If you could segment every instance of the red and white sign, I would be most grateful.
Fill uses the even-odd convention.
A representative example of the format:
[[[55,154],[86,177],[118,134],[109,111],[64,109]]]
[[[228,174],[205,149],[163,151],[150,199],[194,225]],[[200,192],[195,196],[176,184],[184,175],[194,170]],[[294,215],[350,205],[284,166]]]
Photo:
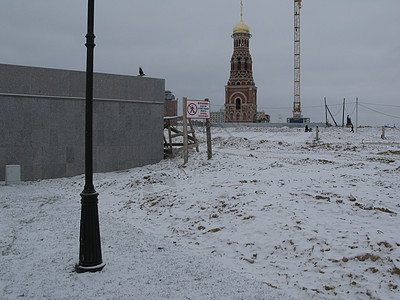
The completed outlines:
[[[186,118],[189,119],[209,119],[210,117],[210,103],[209,101],[199,100],[189,100],[188,98],[186,105]]]

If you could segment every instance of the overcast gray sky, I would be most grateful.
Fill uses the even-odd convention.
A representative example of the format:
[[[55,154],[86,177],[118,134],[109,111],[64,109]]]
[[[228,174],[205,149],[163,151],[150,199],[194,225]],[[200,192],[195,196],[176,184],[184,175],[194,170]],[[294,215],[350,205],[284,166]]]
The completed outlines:
[[[240,0],[148,0],[144,1],[122,0],[97,0],[95,20],[95,71],[136,76],[140,65],[149,77],[166,78],[166,89],[172,90],[175,96],[196,99],[211,98],[213,110],[217,110],[224,105],[224,87],[229,77],[230,60],[233,50],[232,29],[240,19]],[[346,97],[347,111],[355,120],[355,98],[359,96],[360,106],[359,124],[364,125],[400,125],[400,0],[304,0],[301,12],[301,98],[303,115],[315,122],[325,120],[323,101],[325,96],[337,121],[341,123],[341,103]],[[85,42],[87,15],[87,1],[77,0],[0,0],[0,63],[79,70],[85,70],[86,53]],[[244,0],[244,21],[250,28],[252,35],[250,49],[253,60],[254,79],[258,88],[258,107],[271,115],[271,119],[276,122],[292,115],[293,95],[293,0]]]

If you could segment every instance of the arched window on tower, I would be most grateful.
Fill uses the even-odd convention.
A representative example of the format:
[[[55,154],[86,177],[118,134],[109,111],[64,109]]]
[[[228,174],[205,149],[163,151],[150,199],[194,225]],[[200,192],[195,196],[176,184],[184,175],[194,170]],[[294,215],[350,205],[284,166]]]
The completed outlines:
[[[244,64],[244,68],[247,72],[248,68],[247,59],[246,57]]]
[[[237,70],[240,71],[241,71],[241,58],[238,58],[238,63],[237,67],[238,65]]]
[[[240,110],[241,108],[241,99],[240,98],[236,98],[235,102],[236,100],[236,110]]]

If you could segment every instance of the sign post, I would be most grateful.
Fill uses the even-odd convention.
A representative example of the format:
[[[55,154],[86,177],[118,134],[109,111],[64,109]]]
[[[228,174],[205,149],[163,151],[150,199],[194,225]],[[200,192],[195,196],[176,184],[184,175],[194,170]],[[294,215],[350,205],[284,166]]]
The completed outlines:
[[[183,96],[183,134],[184,156],[184,164],[187,164],[188,160],[188,136],[187,119],[192,127],[191,119],[205,119],[207,128],[207,147],[208,159],[211,159],[212,155],[211,146],[211,141],[210,118],[210,102],[208,98],[204,100],[190,100]],[[193,136],[194,138],[194,130],[192,129]]]
[[[183,120],[183,138],[184,156],[184,164],[187,164],[188,162],[188,139],[187,120],[187,98],[185,97],[183,97]]]
[[[207,153],[208,159],[211,159],[212,157],[212,152],[211,135],[211,127],[210,118],[207,118],[206,121],[206,128],[207,146]],[[208,102],[210,101],[209,98],[207,98],[204,100]]]

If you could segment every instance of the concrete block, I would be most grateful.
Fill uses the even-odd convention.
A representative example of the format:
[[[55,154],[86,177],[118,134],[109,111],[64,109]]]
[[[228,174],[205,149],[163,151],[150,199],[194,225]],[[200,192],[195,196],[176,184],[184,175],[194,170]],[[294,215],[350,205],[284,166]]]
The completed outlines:
[[[85,73],[83,72],[5,65],[0,64],[0,92],[11,94],[0,98],[0,166],[12,165],[21,164],[21,180],[31,180],[78,175],[84,172]],[[94,100],[94,127],[93,125],[95,167],[96,171],[113,171],[123,168],[133,167],[161,160],[163,155],[162,138],[163,119],[162,121],[165,84],[164,79],[145,78],[107,74],[95,74],[95,97],[113,99],[140,100],[148,103]],[[5,167],[0,167],[0,180],[5,180]],[[31,96],[21,97],[12,94],[25,94]],[[83,97],[83,99],[68,99],[68,97]],[[154,100],[162,104],[153,104]],[[39,94],[47,97],[34,96]]]
[[[17,184],[21,182],[21,166],[19,165],[6,165],[5,180],[5,184],[8,185],[13,184]]]

